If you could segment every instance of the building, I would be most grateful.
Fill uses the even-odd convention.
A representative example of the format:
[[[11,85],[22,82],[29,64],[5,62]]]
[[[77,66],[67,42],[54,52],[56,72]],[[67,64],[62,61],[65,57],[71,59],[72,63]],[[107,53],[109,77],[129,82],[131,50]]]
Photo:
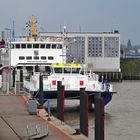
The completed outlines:
[[[90,69],[97,72],[120,72],[120,34],[118,31],[115,31],[111,32],[101,32],[97,33],[93,32],[67,32],[66,40],[67,52],[67,62],[70,62],[74,60],[74,61],[85,64],[88,66],[88,70],[90,70]],[[42,32],[41,31],[40,36],[55,36],[59,37],[63,35],[62,34],[61,32]]]

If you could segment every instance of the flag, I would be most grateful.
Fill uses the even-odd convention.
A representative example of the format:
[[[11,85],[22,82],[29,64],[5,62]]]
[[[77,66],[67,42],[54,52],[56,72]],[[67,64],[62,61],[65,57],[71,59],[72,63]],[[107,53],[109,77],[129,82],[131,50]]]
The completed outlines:
[[[6,45],[4,44],[0,44],[0,48],[5,48]]]

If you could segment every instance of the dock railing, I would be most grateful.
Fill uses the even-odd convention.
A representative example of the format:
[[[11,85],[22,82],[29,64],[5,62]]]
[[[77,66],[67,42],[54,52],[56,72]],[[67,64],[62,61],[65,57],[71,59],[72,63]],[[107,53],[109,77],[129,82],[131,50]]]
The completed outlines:
[[[30,91],[27,92],[23,87],[23,82],[21,82],[17,81],[17,83],[16,81],[14,87],[10,86],[9,82],[1,82],[0,93],[1,94],[7,95],[10,94],[24,94],[25,93],[30,95]]]
[[[9,82],[1,82],[0,94],[9,94],[10,93],[10,89]]]
[[[46,124],[38,123],[40,124],[35,124],[27,125],[27,135],[29,139],[29,140],[34,139],[38,139],[49,135],[48,125]]]

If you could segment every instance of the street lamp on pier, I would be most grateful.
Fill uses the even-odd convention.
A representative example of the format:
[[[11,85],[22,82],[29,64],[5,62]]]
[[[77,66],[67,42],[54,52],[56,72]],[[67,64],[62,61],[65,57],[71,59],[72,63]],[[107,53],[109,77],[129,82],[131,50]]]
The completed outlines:
[[[11,29],[9,28],[5,28],[6,34],[7,32],[6,38],[7,36],[6,42],[8,50],[8,56],[6,56],[10,59],[8,59],[9,63],[8,61],[9,70],[11,70]],[[7,87],[8,85],[7,89],[7,93],[9,93],[9,91],[11,84],[11,71],[9,71],[8,76]]]

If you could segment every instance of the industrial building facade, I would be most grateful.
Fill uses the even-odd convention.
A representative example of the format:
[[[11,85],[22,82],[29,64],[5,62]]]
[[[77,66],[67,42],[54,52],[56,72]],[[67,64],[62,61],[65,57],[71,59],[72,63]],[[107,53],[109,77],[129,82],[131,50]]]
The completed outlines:
[[[113,31],[115,32],[101,32],[97,33],[91,32],[67,32],[66,40],[67,52],[67,62],[71,62],[74,60],[79,63],[85,64],[88,66],[88,70],[90,70],[90,69],[97,72],[120,72],[120,33],[117,31]],[[58,37],[62,36],[62,33],[60,32],[46,32],[44,33],[40,33],[40,36],[54,36]]]

